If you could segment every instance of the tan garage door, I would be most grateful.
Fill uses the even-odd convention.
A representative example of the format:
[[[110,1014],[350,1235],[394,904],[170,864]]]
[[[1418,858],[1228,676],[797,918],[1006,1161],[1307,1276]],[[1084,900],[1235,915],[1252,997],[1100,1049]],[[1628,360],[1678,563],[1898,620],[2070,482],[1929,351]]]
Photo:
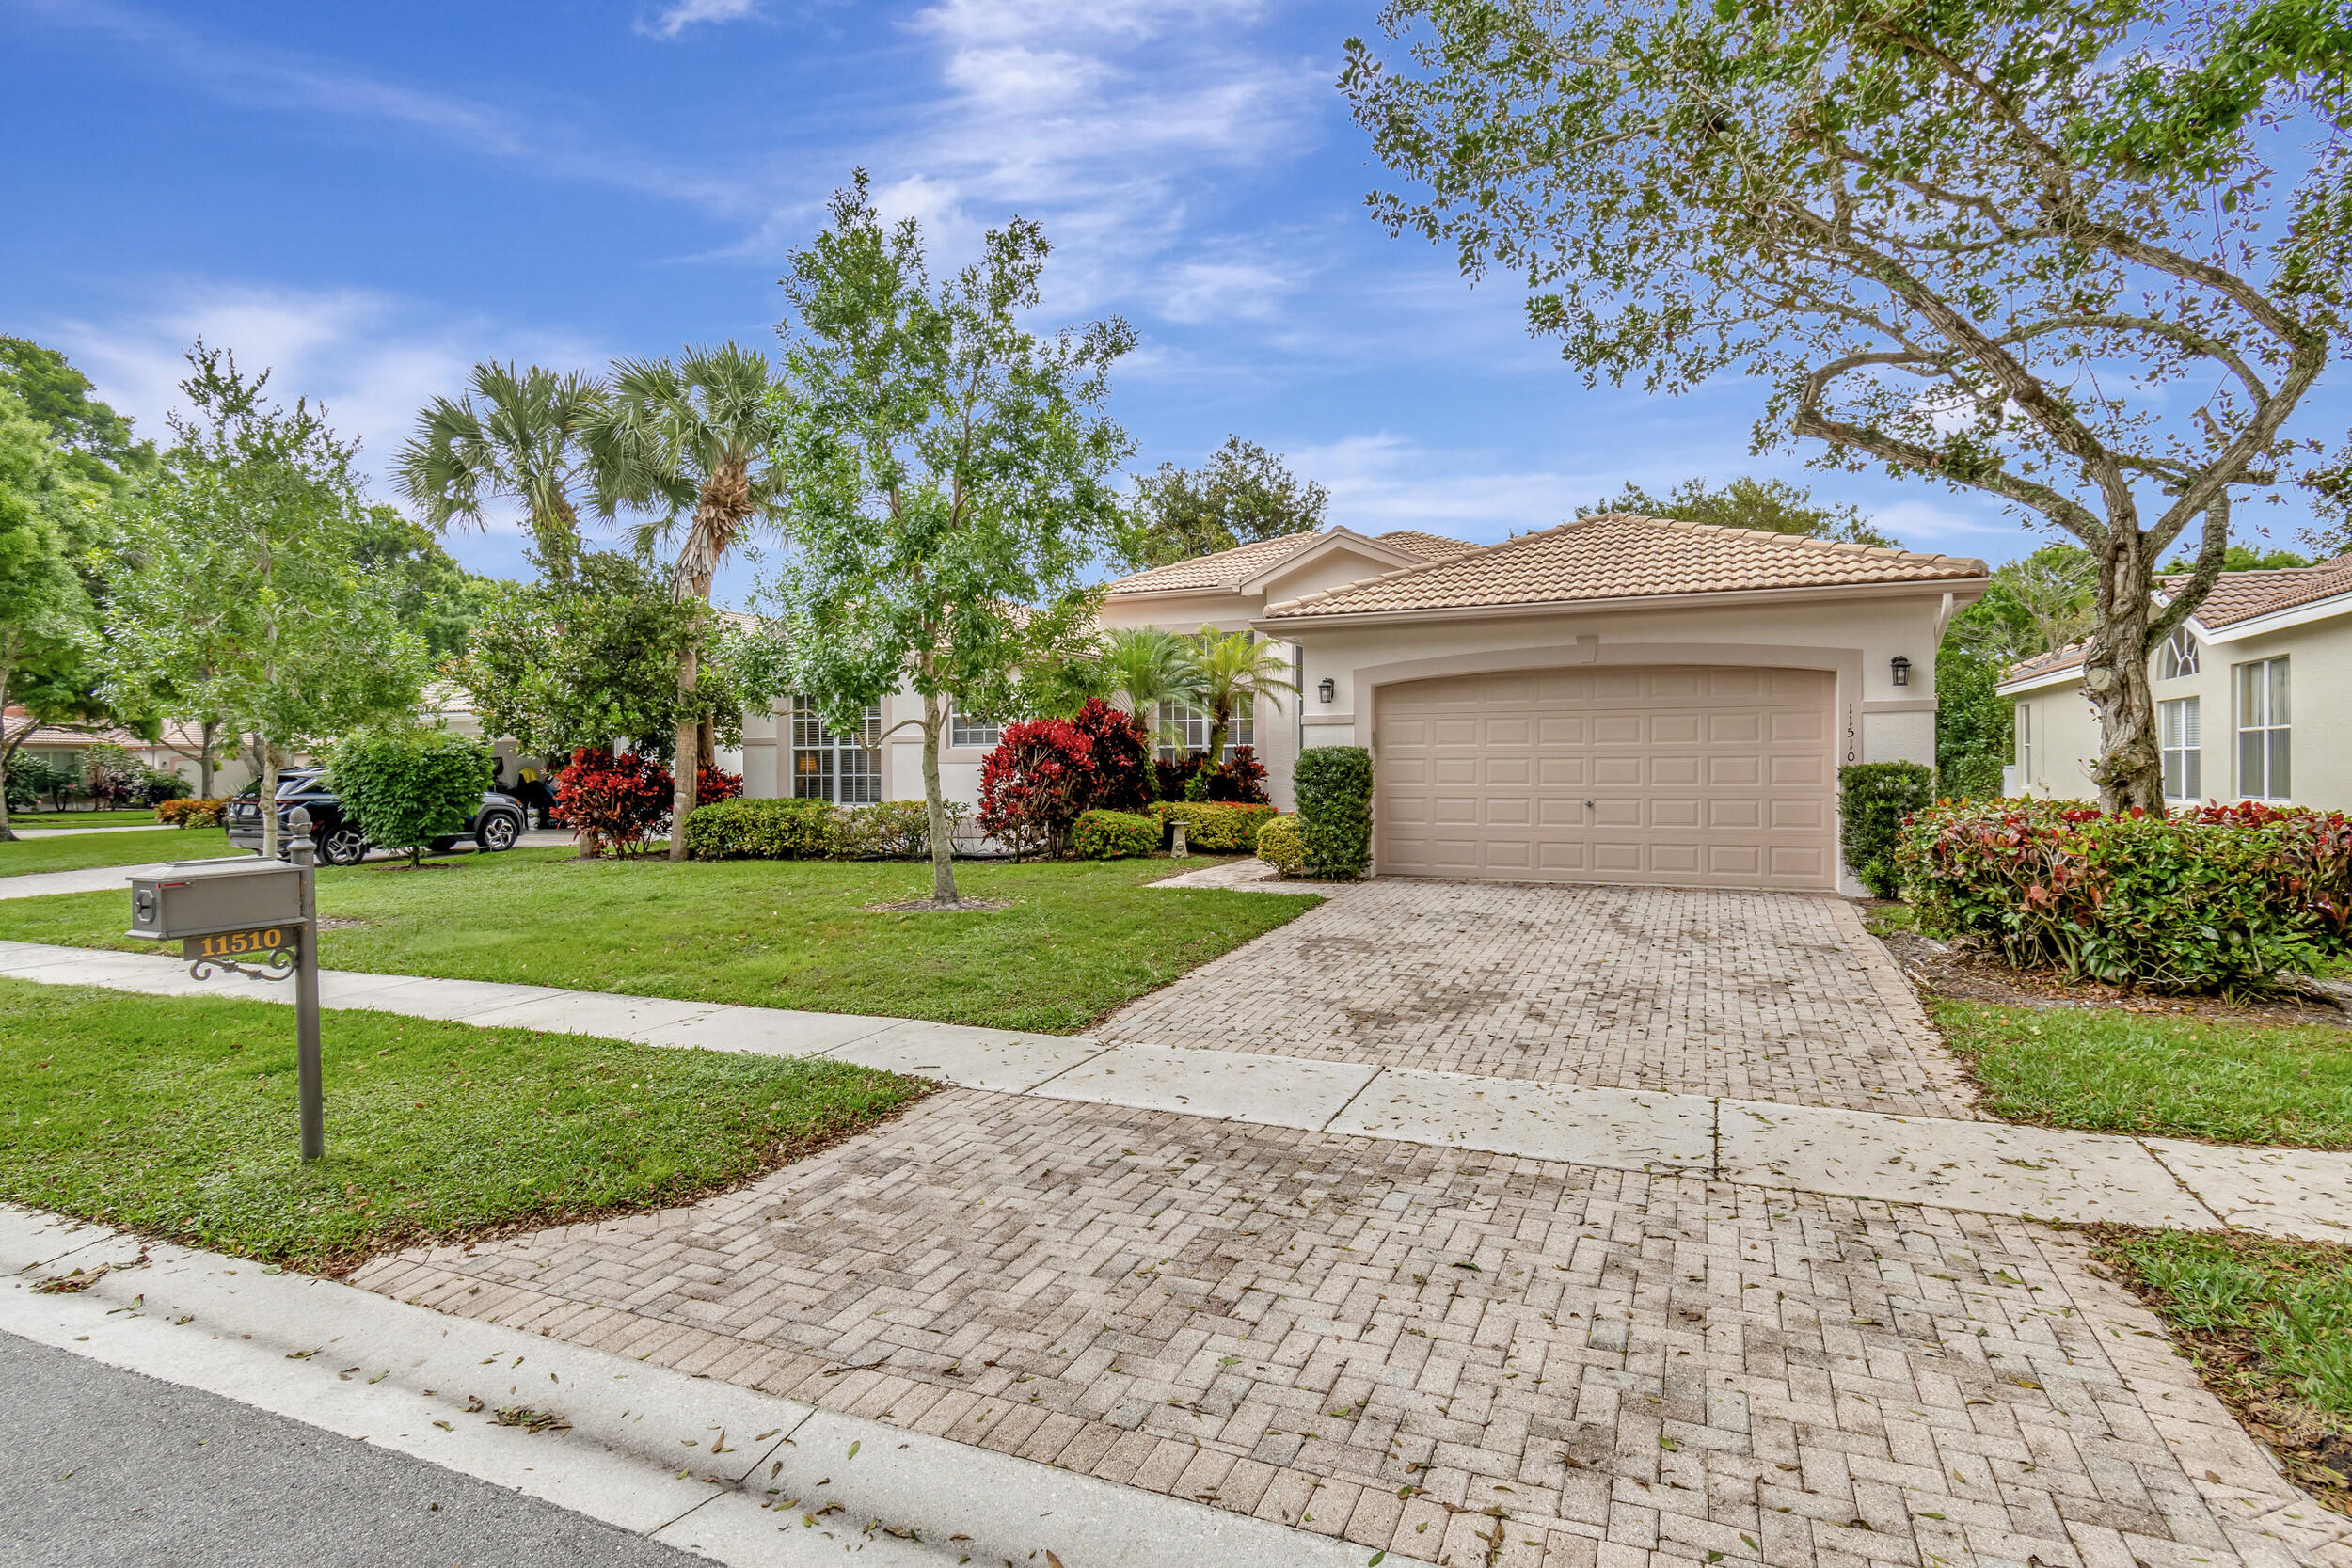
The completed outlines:
[[[1508,880],[1817,889],[1836,886],[1833,676],[1826,672],[1715,667],[1578,667],[1420,681],[1380,689],[1375,708],[1377,869],[1381,874]]]

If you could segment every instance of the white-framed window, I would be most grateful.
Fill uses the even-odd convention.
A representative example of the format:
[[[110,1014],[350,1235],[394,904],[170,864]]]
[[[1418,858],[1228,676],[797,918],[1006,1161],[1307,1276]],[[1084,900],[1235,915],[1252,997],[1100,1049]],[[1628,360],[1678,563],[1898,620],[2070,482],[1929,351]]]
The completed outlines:
[[[2176,802],[2195,802],[2202,800],[2201,775],[2201,701],[2195,696],[2160,702],[2158,718],[2165,797]]]
[[[1001,725],[995,721],[977,719],[967,714],[961,703],[951,703],[948,728],[948,743],[950,747],[993,749],[1001,740]]]
[[[1208,709],[1186,704],[1163,701],[1159,709],[1159,740],[1157,754],[1161,760],[1175,761],[1189,752],[1206,751],[1214,722]],[[1254,699],[1244,698],[1236,707],[1230,721],[1224,752],[1216,761],[1227,761],[1236,747],[1254,746]]]
[[[2159,657],[2159,679],[2169,680],[2198,673],[2200,667],[2200,649],[2194,635],[2185,626],[2172,633],[2161,651]]]
[[[2018,780],[2020,790],[2030,790],[2032,776],[2032,710],[2030,705],[2020,703],[2015,709],[2015,743]]]
[[[2289,800],[2292,792],[2289,682],[2289,659],[2281,656],[2235,666],[2238,755],[2238,789],[2243,798]]]
[[[792,721],[792,793],[795,798],[822,800],[844,805],[874,803],[882,800],[879,745],[882,730],[880,705],[868,705],[865,710],[861,736],[833,733],[805,697],[795,696]]]

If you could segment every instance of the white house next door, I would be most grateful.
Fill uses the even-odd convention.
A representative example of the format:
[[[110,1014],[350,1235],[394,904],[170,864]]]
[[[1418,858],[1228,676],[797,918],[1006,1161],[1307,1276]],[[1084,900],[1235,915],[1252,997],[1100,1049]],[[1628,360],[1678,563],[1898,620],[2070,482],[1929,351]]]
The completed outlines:
[[[1502,880],[1834,890],[1836,880],[1834,677],[1826,672],[1701,666],[1575,667],[1418,681],[1381,689],[1375,703],[1377,870],[1380,874]]]

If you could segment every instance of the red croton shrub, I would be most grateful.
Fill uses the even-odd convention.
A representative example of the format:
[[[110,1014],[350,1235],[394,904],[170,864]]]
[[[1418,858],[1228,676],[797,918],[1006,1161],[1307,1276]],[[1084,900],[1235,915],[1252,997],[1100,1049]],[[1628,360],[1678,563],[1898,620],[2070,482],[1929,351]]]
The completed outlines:
[[[1090,698],[1073,720],[1019,721],[1003,726],[998,745],[983,762],[977,825],[1020,857],[1035,854],[1059,855],[1069,847],[1072,828],[1081,815],[1094,809],[1135,811],[1144,804],[1143,782],[1149,740],[1124,712]]]
[[[600,749],[581,748],[557,775],[555,797],[559,814],[573,830],[582,855],[635,854],[666,821],[674,801],[674,782],[670,770],[660,763],[631,752],[615,756]]]
[[[695,804],[706,805],[739,798],[742,794],[741,775],[726,773],[707,763],[698,765]]]
[[[1931,934],[1968,934],[1996,942],[2013,964],[2058,967],[2069,975],[2176,992],[2249,990],[2352,949],[2352,823],[2344,815],[2259,804],[2210,805],[2166,816],[2136,810],[2111,815],[2079,802],[2009,800],[1941,803],[1906,819],[1896,854],[1903,888]]]

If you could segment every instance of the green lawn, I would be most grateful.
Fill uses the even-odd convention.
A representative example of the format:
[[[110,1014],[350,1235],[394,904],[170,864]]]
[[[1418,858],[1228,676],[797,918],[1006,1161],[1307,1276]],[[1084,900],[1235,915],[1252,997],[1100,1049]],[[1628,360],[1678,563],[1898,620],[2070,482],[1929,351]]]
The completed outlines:
[[[233,853],[223,829],[191,829],[164,832],[90,832],[59,837],[0,843],[0,876],[225,856]]]
[[[956,877],[965,896],[1010,899],[1012,907],[990,912],[872,913],[865,906],[927,896],[930,867],[903,863],[579,861],[565,848],[459,858],[421,871],[379,863],[321,872],[321,914],[352,923],[324,932],[321,961],[331,968],[536,984],[700,1001],[885,1015],[1050,1032],[1075,1032],[1116,1006],[1305,911],[1313,897],[1218,890],[1156,891],[1142,885],[1180,869],[1164,861],[959,864]],[[0,938],[139,950],[151,947],[123,937],[129,895],[113,892],[0,901]]]
[[[2215,1023],[2099,1008],[2036,1008],[1940,1001],[1930,1007],[1949,1044],[1972,1063],[1987,1112],[2009,1120],[2086,1130],[2319,1148],[2352,1148],[2352,1031],[2330,1025],[2283,1027]]]
[[[2284,1459],[2293,1476],[2344,1508],[2352,1495],[2352,1248],[2245,1236],[2100,1227],[2101,1255],[2122,1272],[2182,1341],[2215,1391],[2248,1417]]]
[[[9,813],[8,820],[13,828],[63,828],[85,829],[158,825],[154,808],[28,813]]]
[[[358,1011],[327,1011],[322,1024],[327,1158],[309,1165],[299,1162],[292,1012],[282,1006],[232,998],[154,998],[0,980],[0,1198],[271,1261],[334,1270],[403,1244],[691,1200],[755,1175],[894,1112],[923,1092],[919,1082],[834,1062],[645,1047],[578,1036],[469,1026]]]

